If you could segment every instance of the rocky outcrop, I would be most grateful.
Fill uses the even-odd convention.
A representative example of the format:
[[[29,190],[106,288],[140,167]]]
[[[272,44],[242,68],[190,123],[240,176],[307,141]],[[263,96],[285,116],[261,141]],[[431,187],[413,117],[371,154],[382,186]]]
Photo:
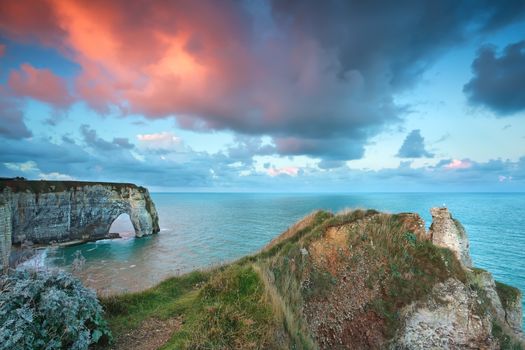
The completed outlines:
[[[393,342],[395,349],[420,349],[435,348],[458,349],[499,349],[503,347],[502,341],[517,346],[523,342],[521,294],[518,289],[495,281],[490,272],[472,267],[467,236],[463,226],[451,216],[447,208],[431,208],[433,220],[429,233],[429,237],[435,245],[450,249],[462,264],[465,273],[464,277],[465,281],[461,281],[456,278],[450,278],[443,283],[436,284],[425,301],[415,302],[402,309],[401,316],[404,326],[399,329],[397,337]],[[504,331],[494,331],[494,327]]]
[[[522,298],[521,292],[516,288],[500,282],[496,282],[496,290],[503,308],[504,319],[501,320],[501,323],[509,327],[514,334],[523,338],[522,319],[523,319]]]
[[[147,189],[131,184],[103,183],[63,181],[37,181],[5,180],[0,182],[0,222],[3,226],[0,235],[2,240],[17,244],[29,241],[34,243],[45,244],[53,242],[84,241],[100,239],[108,237],[109,230],[112,223],[120,214],[125,213],[129,214],[137,238],[159,232],[157,211]],[[5,246],[2,252],[6,254]]]
[[[517,289],[496,282],[489,272],[472,267],[467,235],[461,224],[453,219],[447,208],[435,208],[431,210],[433,220],[430,231],[426,232],[424,223],[420,216],[412,213],[390,214],[358,210],[335,214],[319,211],[309,216],[271,242],[267,248],[262,250],[260,259],[252,258],[260,267],[265,283],[275,289],[270,294],[278,294],[276,305],[282,305],[287,327],[303,337],[298,343],[312,343],[312,348],[332,349],[520,349],[522,340],[521,329],[521,295]]]
[[[469,251],[469,241],[466,232],[460,222],[452,218],[450,213],[447,208],[431,208],[432,220],[432,224],[429,231],[430,236],[433,244],[442,247],[450,249],[464,266],[468,267],[472,266],[472,262]]]
[[[402,316],[405,320],[405,326],[395,342],[393,348],[400,349],[498,349],[498,343],[492,338],[492,321],[490,313],[479,313],[479,295],[457,279],[451,278],[434,286],[431,295],[423,302],[412,304],[403,310]]]
[[[496,289],[496,283],[491,273],[487,271],[480,269],[473,268],[471,275],[471,282],[480,287],[485,294],[485,296],[489,301],[492,308],[493,314],[500,322],[505,323],[505,309],[504,309],[501,301]]]

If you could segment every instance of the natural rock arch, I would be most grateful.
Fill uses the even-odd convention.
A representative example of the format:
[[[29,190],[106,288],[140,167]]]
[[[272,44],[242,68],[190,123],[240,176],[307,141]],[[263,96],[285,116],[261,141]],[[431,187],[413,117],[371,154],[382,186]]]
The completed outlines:
[[[121,237],[126,236],[131,233],[135,234],[135,230],[131,221],[131,219],[127,213],[121,213],[121,214],[117,216],[115,220],[112,222],[108,231],[110,235],[117,234]]]
[[[159,232],[158,215],[153,202],[147,189],[131,184],[100,183],[88,182],[58,181],[37,181],[3,180],[0,184],[0,203],[4,203],[0,212],[0,222],[3,228],[0,234],[1,238],[9,239],[12,244],[18,244],[28,241],[41,244],[47,244],[53,242],[84,241],[107,238],[112,223],[120,214],[125,213],[129,215],[137,238]],[[11,246],[0,248],[4,256]]]

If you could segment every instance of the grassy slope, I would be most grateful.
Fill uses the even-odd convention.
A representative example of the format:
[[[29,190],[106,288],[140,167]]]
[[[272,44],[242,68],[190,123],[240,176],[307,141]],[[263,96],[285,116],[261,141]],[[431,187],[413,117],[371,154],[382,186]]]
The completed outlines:
[[[310,349],[333,346],[335,341],[355,348],[382,346],[391,338],[399,325],[399,311],[403,306],[427,296],[433,285],[450,277],[465,281],[468,277],[450,251],[433,246],[425,237],[414,231],[410,216],[378,214],[374,211],[355,211],[335,216],[331,213],[320,211],[309,216],[307,221],[281,239],[274,240],[271,245],[258,254],[246,257],[230,265],[205,272],[194,272],[181,277],[172,278],[145,292],[114,297],[103,300],[111,328],[117,337],[151,317],[163,319],[182,316],[185,322],[165,346],[164,349],[217,349],[232,348],[255,349]],[[339,230],[337,235],[329,235],[334,230]]]

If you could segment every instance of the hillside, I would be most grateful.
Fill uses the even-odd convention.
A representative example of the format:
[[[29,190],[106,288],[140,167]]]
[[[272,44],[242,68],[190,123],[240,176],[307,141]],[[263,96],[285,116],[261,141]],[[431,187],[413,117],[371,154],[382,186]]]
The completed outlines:
[[[433,209],[434,222],[428,234],[421,218],[415,214],[386,214],[373,211],[354,210],[335,215],[324,211],[312,213],[275,239],[259,253],[225,266],[169,279],[146,292],[117,296],[102,300],[116,341],[110,348],[125,349],[299,349],[454,348],[519,349],[521,333],[521,293],[516,289],[494,281],[490,273],[471,267],[466,233],[460,223],[453,219],[446,209]]]

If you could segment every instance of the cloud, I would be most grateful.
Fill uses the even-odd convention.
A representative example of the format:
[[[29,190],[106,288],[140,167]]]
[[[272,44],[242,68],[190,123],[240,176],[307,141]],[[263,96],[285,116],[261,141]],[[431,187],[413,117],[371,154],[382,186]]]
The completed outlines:
[[[36,162],[32,161],[26,161],[28,162],[18,163],[4,163],[4,164],[7,168],[11,170],[25,172],[37,170],[37,166]]]
[[[27,161],[22,163],[4,163],[4,166],[8,169],[13,171],[17,174],[25,177],[42,179],[47,180],[62,180],[60,181],[74,180],[74,178],[68,175],[63,174],[56,172],[47,173],[43,173],[38,167],[37,163],[34,161]]]
[[[113,144],[114,144],[122,148],[129,149],[133,149],[135,146],[132,144],[130,142],[128,138],[127,138],[118,137],[113,139]]]
[[[69,92],[65,81],[61,78],[55,75],[49,69],[41,69],[35,68],[29,64],[22,64],[19,71],[11,71],[8,81],[9,88],[17,95],[24,97],[30,97],[50,104],[58,108],[65,108],[72,104],[74,100]]]
[[[273,167],[266,170],[267,174],[273,177],[281,175],[293,176],[297,176],[299,172],[299,168],[297,167],[287,167],[277,168]]]
[[[238,162],[244,165],[251,165],[253,162],[253,156],[262,156],[275,154],[276,150],[274,146],[269,144],[264,143],[261,137],[255,137],[247,136],[235,135],[233,144],[228,145],[225,153],[228,158],[233,162]]]
[[[2,44],[0,44],[0,58],[5,55],[6,50],[6,46]]]
[[[124,1],[78,1],[48,1],[2,2],[0,6],[0,31],[14,40],[36,41],[55,48],[82,67],[75,79],[75,93],[97,112],[107,113],[115,107],[125,113],[138,113],[150,118],[176,117],[180,127],[201,130],[229,130],[252,136],[268,135],[273,139],[278,153],[285,155],[307,155],[329,161],[341,161],[363,157],[363,147],[370,138],[403,118],[403,107],[394,103],[394,95],[413,85],[440,53],[468,38],[497,29],[523,17],[524,9],[520,1],[497,2],[485,0],[471,2],[441,1],[437,3],[408,0],[401,4],[390,2],[360,4],[333,0],[322,2],[306,0],[257,2],[229,1],[160,1],[153,6],[147,1],[130,4]]]
[[[463,90],[472,104],[484,106],[495,112],[496,116],[503,117],[525,110],[525,40],[506,46],[502,53],[498,56],[495,48],[491,46],[485,46],[480,49],[476,58],[472,64],[473,78],[464,86]]]
[[[193,151],[186,146],[184,157],[171,158],[171,153],[162,159],[159,155],[139,147],[129,149],[115,146],[106,150],[90,148],[88,153],[85,146],[74,139],[67,137],[63,140],[54,142],[47,139],[35,137],[30,139],[12,140],[0,138],[0,177],[24,176],[28,178],[49,178],[100,181],[131,182],[159,189],[193,190],[208,189],[263,191],[390,191],[394,188],[404,188],[415,191],[435,190],[435,184],[439,183],[442,191],[521,191],[525,190],[525,156],[515,161],[496,159],[485,162],[477,162],[470,159],[445,159],[433,166],[413,167],[410,162],[403,162],[396,168],[373,170],[350,169],[346,166],[326,170],[313,166],[273,166],[269,163],[256,170],[251,164],[242,164],[223,153],[211,154]],[[101,139],[97,134],[97,138],[109,144],[113,142]],[[142,159],[135,158],[134,153],[140,155]]]
[[[147,149],[168,150],[175,150],[179,149],[182,144],[181,138],[177,136],[170,132],[164,131],[164,132],[148,134],[138,134],[137,137],[138,140],[141,144],[141,146]]]
[[[24,121],[24,114],[18,102],[7,95],[5,90],[0,84],[0,136],[12,139],[18,139],[31,137],[32,133],[27,127]]]
[[[103,151],[115,150],[120,149],[130,149],[134,148],[134,145],[130,143],[127,138],[114,138],[112,142],[107,141],[99,137],[98,136],[96,131],[89,126],[84,124],[80,126],[80,131],[83,137],[84,142],[90,147],[96,150]]]
[[[463,160],[454,159],[449,162],[447,162],[443,164],[443,168],[450,170],[459,169],[467,169],[472,167],[473,165],[474,164],[467,159]]]
[[[501,182],[509,181],[509,182],[513,180],[512,176],[508,176],[500,175],[498,177],[498,181]]]
[[[415,129],[410,132],[405,139],[402,145],[397,154],[397,157],[406,158],[424,158],[422,157],[431,158],[435,156],[426,150],[425,147],[424,139],[421,135],[419,129]]]
[[[50,1],[34,0],[29,0],[24,2],[12,1],[2,2],[0,6],[0,30],[14,39],[26,42],[39,41],[47,45],[60,45],[66,33],[61,29],[58,23],[58,19],[50,5]]]

